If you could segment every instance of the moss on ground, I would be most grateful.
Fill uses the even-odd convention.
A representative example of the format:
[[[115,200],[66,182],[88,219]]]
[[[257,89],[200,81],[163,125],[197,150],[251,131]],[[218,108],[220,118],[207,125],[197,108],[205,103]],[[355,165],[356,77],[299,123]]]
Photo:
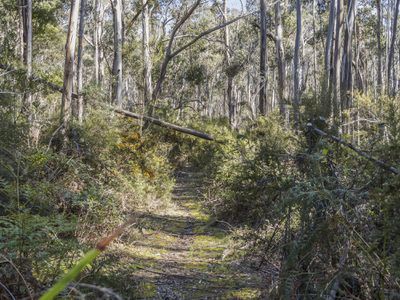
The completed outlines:
[[[224,255],[230,248],[230,234],[216,223],[211,216],[203,209],[198,194],[182,197],[185,191],[185,185],[190,185],[190,179],[180,185],[179,196],[159,209],[145,212],[140,214],[139,228],[131,230],[136,232],[128,235],[125,241],[115,244],[111,253],[112,267],[102,269],[101,273],[103,282],[109,282],[111,287],[116,291],[123,291],[122,297],[129,299],[164,299],[169,297],[173,299],[258,299],[261,292],[261,282],[259,277],[253,273],[238,268],[238,261],[232,256]],[[112,278],[119,278],[118,282],[106,281]]]

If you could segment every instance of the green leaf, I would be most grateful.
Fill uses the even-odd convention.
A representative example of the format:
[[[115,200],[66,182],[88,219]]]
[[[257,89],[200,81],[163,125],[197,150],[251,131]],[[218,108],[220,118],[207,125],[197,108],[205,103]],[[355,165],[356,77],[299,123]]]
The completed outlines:
[[[50,300],[55,298],[60,292],[64,290],[69,283],[75,279],[86,266],[90,265],[95,258],[102,252],[97,249],[92,249],[86,253],[82,259],[60,279],[44,294],[38,300]]]

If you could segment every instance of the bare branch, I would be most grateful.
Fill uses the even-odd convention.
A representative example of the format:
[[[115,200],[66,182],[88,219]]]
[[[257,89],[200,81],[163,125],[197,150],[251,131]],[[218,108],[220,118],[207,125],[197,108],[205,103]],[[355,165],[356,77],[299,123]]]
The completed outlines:
[[[309,123],[308,122],[307,127],[314,132],[323,137],[327,137],[329,139],[333,141],[341,144],[349,148],[355,152],[359,155],[372,162],[381,168],[394,174],[398,175],[400,174],[400,170],[392,166],[391,166],[384,162],[378,159],[373,157],[365,152],[357,148],[352,144],[338,137],[329,134],[313,126],[313,124]]]

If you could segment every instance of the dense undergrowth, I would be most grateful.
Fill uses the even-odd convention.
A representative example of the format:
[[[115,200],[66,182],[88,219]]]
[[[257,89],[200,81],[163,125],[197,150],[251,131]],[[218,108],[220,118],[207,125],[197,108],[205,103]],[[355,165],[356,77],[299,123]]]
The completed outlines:
[[[49,127],[36,147],[28,147],[24,142],[24,128],[13,131],[14,135],[2,140],[1,151],[0,184],[0,249],[3,261],[0,270],[2,281],[14,296],[20,297],[30,295],[36,299],[39,292],[54,281],[64,271],[71,267],[81,255],[103,236],[111,231],[128,217],[133,211],[151,209],[169,200],[173,182],[171,174],[173,166],[167,159],[172,149],[172,144],[165,139],[162,132],[153,130],[142,133],[139,126],[129,120],[122,119],[112,115],[93,111],[82,126],[75,125],[70,133],[70,142],[60,151],[55,128]],[[83,276],[95,273],[100,266],[94,264]],[[4,128],[11,127],[12,116],[8,120],[3,118]]]
[[[235,234],[238,252],[245,254],[246,259],[254,264],[255,268],[265,270],[268,281],[269,297],[290,299],[294,295],[307,299],[331,298],[362,299],[395,299],[399,297],[400,288],[399,283],[399,223],[396,217],[400,208],[398,194],[400,180],[398,176],[391,174],[366,160],[348,148],[329,141],[304,128],[298,133],[288,130],[278,118],[268,117],[236,133],[211,125],[207,128],[220,139],[218,143],[205,143],[200,141],[195,145],[191,161],[208,174],[204,179],[209,187],[206,197],[206,204],[214,213],[217,219],[231,224]],[[378,102],[371,102],[369,98],[361,95],[357,99],[360,110],[359,122],[352,122],[342,128],[342,136],[373,156],[380,158],[395,166],[399,166],[400,134],[399,127],[400,111],[393,100],[382,99]],[[310,117],[310,122],[324,130],[335,133],[324,120]],[[379,122],[367,122],[376,118]]]
[[[398,220],[400,180],[347,148],[320,137],[304,128],[297,132],[288,129],[276,115],[249,124],[237,131],[230,131],[223,120],[210,122],[202,119],[186,122],[188,126],[213,134],[216,142],[204,141],[152,126],[144,130],[136,122],[92,109],[83,125],[75,124],[69,134],[69,143],[62,148],[57,137],[57,128],[49,125],[36,146],[27,146],[27,126],[23,123],[16,123],[12,113],[5,114],[0,126],[2,135],[0,177],[0,227],[1,279],[13,295],[35,297],[50,285],[102,236],[108,233],[135,211],[151,210],[170,200],[174,170],[187,163],[204,173],[203,184],[207,187],[204,204],[213,214],[218,222],[229,225],[235,240],[235,250],[256,269],[264,271],[269,297],[290,299],[294,294],[307,300],[330,296],[349,299],[395,299],[399,296],[400,224]],[[382,99],[380,107],[365,97],[357,97],[363,119],[379,118],[380,123],[354,122],[342,129],[342,137],[353,142],[361,149],[398,167],[400,160],[400,111],[392,100]],[[81,276],[94,278],[100,286],[104,282],[100,270],[107,264],[113,264],[111,256],[91,265]],[[322,119],[309,119],[323,130],[335,132]]]

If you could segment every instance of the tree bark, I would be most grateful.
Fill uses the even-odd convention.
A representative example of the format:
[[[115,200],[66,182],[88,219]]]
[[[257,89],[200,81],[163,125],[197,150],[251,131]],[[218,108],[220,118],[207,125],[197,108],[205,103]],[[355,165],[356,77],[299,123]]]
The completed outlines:
[[[381,31],[382,18],[381,9],[381,0],[376,0],[377,12],[377,29],[376,27],[377,34],[377,38],[378,54],[377,52],[378,60],[377,83],[378,95],[381,95],[383,91],[383,87],[382,70],[382,52]]]
[[[66,45],[64,72],[63,88],[61,106],[61,112],[60,116],[62,127],[61,132],[65,141],[66,137],[65,135],[69,123],[71,112],[72,97],[73,87],[74,67],[75,57],[75,47],[76,41],[78,20],[79,8],[79,0],[71,0],[71,5],[69,21],[67,37]]]
[[[276,37],[275,41],[276,47],[276,55],[278,70],[278,91],[279,101],[280,113],[283,117],[285,114],[285,93],[286,71],[284,55],[283,40],[282,18],[281,7],[281,1],[276,1],[275,6],[275,15]]]
[[[265,116],[267,113],[267,99],[266,95],[267,83],[267,24],[267,19],[266,21],[267,16],[266,5],[265,0],[260,0],[260,59],[260,79],[259,102],[259,110],[261,115]]]
[[[393,73],[394,67],[393,69],[394,54],[394,50],[396,38],[397,30],[398,15],[399,11],[400,0],[396,0],[395,12],[393,17],[393,21],[390,47],[388,59],[388,66],[387,77],[388,75],[387,82],[387,92],[389,95],[393,95],[394,91],[394,85],[392,82],[393,77]]]
[[[24,95],[23,102],[23,106],[22,110],[27,118],[29,126],[29,137],[33,144],[35,144],[38,142],[39,134],[39,130],[35,123],[35,114],[33,110],[33,105],[32,94],[30,90],[30,81],[32,74],[32,0],[23,0],[21,4],[22,4],[22,23],[23,53],[23,62],[26,68],[26,78]]]
[[[32,74],[32,0],[23,0],[22,4],[23,34],[23,61],[26,68],[27,84],[29,81],[29,79]],[[24,109],[29,119],[31,119],[31,114],[32,96],[29,90],[29,86],[27,86],[27,90],[24,94]]]
[[[227,67],[227,90],[226,88],[228,107],[228,111],[229,123],[232,128],[236,128],[236,104],[234,90],[234,74],[230,71],[231,63],[230,42],[230,38],[229,27],[225,25],[224,30],[224,42],[225,46],[224,51],[225,63]],[[226,0],[223,0],[222,3],[223,14],[222,16],[224,25],[227,21],[227,11]]]
[[[80,0],[79,26],[78,43],[77,69],[77,91],[78,97],[77,101],[74,101],[76,105],[73,105],[73,115],[81,124],[83,121],[83,117],[84,105],[82,92],[83,88],[83,46],[85,18],[86,0]]]
[[[94,27],[93,36],[94,50],[95,80],[96,84],[100,86],[102,85],[103,77],[104,73],[103,66],[103,54],[102,49],[100,46],[103,28],[102,22],[104,10],[102,0],[95,0],[94,19]]]
[[[343,0],[337,0],[336,28],[335,39],[334,65],[334,88],[333,107],[332,112],[333,110],[333,116],[336,124],[339,121],[341,113],[340,106],[341,108],[341,82],[340,78],[341,72],[341,59],[342,39],[343,17]]]
[[[352,40],[355,23],[355,19],[357,11],[357,0],[351,0],[348,5],[347,21],[345,22],[346,26],[344,41],[343,66],[344,66],[342,82],[342,94],[341,98],[342,100],[341,107],[342,105],[342,110],[351,107],[352,103],[352,88],[353,90],[352,69],[353,56],[352,49]]]
[[[112,82],[112,102],[118,106],[122,106],[122,87],[123,82],[122,50],[122,43],[123,39],[122,32],[123,34],[122,20],[122,5],[121,0],[111,0],[113,11],[113,18],[114,40],[114,55],[112,73],[113,77]]]
[[[152,74],[151,76],[152,68],[152,64],[150,55],[149,38],[149,32],[150,28],[149,26],[150,10],[149,5],[146,5],[147,1],[146,0],[142,0],[142,32],[143,36],[142,43],[143,65],[144,65],[143,71],[144,89],[144,103],[146,107],[149,103],[152,96]]]
[[[317,103],[317,52],[316,48],[317,44],[316,29],[316,0],[313,0],[312,5],[312,13],[313,39],[313,74],[314,100],[315,106]]]
[[[300,54],[301,41],[302,31],[302,17],[301,0],[296,0],[296,18],[297,22],[296,37],[295,43],[294,60],[294,95],[293,102],[294,120],[294,124],[295,128],[298,128],[300,119],[300,111],[299,113],[300,99]]]
[[[322,91],[321,91],[324,96],[322,105],[323,103],[322,111],[324,116],[327,117],[331,115],[332,111],[332,100],[331,96],[332,88],[332,59],[333,37],[335,25],[336,5],[336,0],[332,0],[330,3],[330,8],[328,28],[325,46],[325,53],[324,57],[325,65],[325,71]]]

